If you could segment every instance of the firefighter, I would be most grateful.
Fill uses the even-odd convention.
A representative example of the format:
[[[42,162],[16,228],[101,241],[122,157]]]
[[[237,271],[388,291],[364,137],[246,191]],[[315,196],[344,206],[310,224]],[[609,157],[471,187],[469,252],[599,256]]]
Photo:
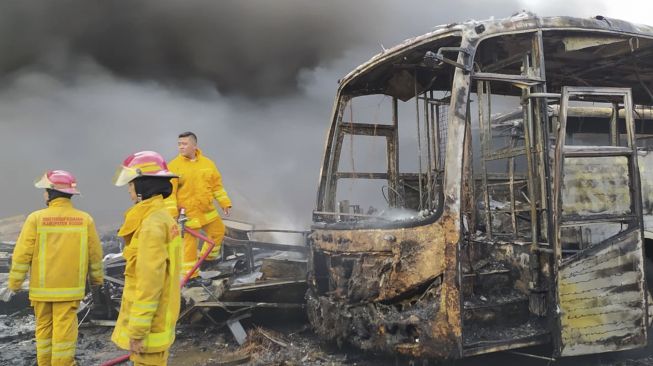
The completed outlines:
[[[179,179],[173,179],[174,193],[167,203],[169,209],[176,216],[179,209],[183,208],[188,219],[186,226],[190,228],[204,230],[209,238],[216,243],[206,259],[210,262],[219,258],[221,244],[225,234],[225,227],[217,211],[213,201],[216,200],[226,216],[229,216],[232,205],[231,201],[222,184],[221,175],[213,161],[203,155],[197,144],[197,136],[191,132],[183,132],[178,137],[178,145],[179,155],[170,162],[170,170],[179,176]],[[197,239],[191,235],[184,235],[184,251],[182,269],[182,276],[189,272],[198,259]],[[198,276],[197,271],[192,274],[191,279]],[[209,246],[205,242],[204,249]]]
[[[124,222],[118,233],[125,241],[124,257],[126,261],[124,289],[119,316],[111,338],[114,343],[121,348],[131,351],[130,359],[137,365],[167,365],[168,351],[175,339],[175,325],[179,314],[180,304],[180,282],[181,240],[177,224],[166,208],[163,200],[172,193],[171,177],[176,177],[168,169],[165,161],[157,152],[144,151],[133,154],[126,158],[118,170],[113,183],[118,186],[128,185],[128,190],[134,205],[126,212]]]
[[[29,298],[34,309],[36,324],[35,334],[38,365],[75,365],[75,355],[78,332],[77,311],[80,301],[85,295],[87,273],[94,287],[103,284],[102,249],[93,219],[89,214],[74,208],[71,201],[71,197],[78,194],[75,177],[71,173],[61,170],[47,171],[35,184],[36,188],[45,188],[44,196],[47,208],[33,212],[26,219],[14,249],[6,294],[3,300],[7,301],[13,293],[20,290],[29,270],[30,272]]]

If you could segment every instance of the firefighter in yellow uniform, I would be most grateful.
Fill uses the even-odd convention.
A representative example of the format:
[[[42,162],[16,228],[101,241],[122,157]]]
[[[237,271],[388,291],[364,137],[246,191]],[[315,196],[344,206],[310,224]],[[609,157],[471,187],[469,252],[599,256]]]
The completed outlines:
[[[179,209],[183,208],[188,219],[186,226],[190,228],[204,230],[209,238],[213,240],[216,244],[207,257],[208,261],[215,260],[219,257],[221,244],[225,234],[225,226],[220,217],[213,202],[215,199],[227,217],[229,216],[232,205],[231,201],[223,186],[221,175],[213,161],[206,157],[197,146],[197,136],[191,132],[184,132],[178,136],[178,145],[179,155],[170,162],[169,167],[174,174],[178,175],[180,179],[173,179],[173,194],[166,204],[172,214],[176,216]],[[191,235],[184,235],[184,251],[182,269],[182,276],[192,269],[198,258],[197,239]],[[190,278],[194,278],[198,276],[197,270]]]
[[[48,207],[30,214],[27,218],[14,249],[8,287],[4,292],[13,293],[20,290],[28,272],[31,270],[29,296],[35,313],[36,323],[35,333],[38,365],[75,365],[75,355],[78,332],[77,325],[77,309],[80,301],[85,295],[87,274],[90,276],[92,286],[103,284],[102,249],[93,219],[90,215],[73,207],[71,200],[72,195],[79,194],[74,176],[68,172],[60,170],[47,171],[34,185],[38,188],[45,188],[45,198]]]
[[[134,205],[126,212],[124,223],[117,234],[125,239],[125,248],[123,252],[126,261],[125,276],[125,284],[117,323],[111,338],[113,342],[121,348],[131,351],[130,359],[137,365],[167,365],[168,351],[175,339],[175,325],[178,318],[180,306],[180,282],[181,240],[176,222],[165,207],[164,199],[172,193],[172,185],[170,179],[175,176],[168,170],[164,159],[157,152],[144,151],[129,156],[120,167],[113,183],[118,186],[129,185],[129,192]]]

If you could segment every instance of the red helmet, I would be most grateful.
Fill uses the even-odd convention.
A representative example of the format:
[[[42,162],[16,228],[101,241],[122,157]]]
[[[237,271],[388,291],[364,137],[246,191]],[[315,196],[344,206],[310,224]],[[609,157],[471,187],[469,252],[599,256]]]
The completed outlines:
[[[51,170],[46,172],[43,176],[37,179],[34,184],[36,188],[51,189],[73,195],[81,193],[76,188],[76,178],[69,172],[62,170]]]
[[[142,151],[129,155],[123,162],[116,172],[113,182],[117,186],[123,186],[135,179],[142,176],[148,176],[166,178],[178,177],[168,170],[165,159],[158,153],[153,151]]]

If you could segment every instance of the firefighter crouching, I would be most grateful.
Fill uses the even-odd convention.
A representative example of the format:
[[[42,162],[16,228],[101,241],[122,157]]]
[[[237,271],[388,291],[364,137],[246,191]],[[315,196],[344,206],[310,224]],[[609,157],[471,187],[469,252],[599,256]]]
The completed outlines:
[[[71,197],[78,194],[75,177],[71,173],[61,170],[47,171],[35,184],[36,188],[45,188],[44,197],[48,208],[33,212],[26,219],[14,249],[9,277],[8,288],[0,290],[3,301],[8,301],[14,293],[20,290],[29,270],[30,272],[29,298],[34,309],[36,324],[35,334],[38,365],[76,365],[75,356],[78,332],[77,309],[81,299],[85,296],[86,280],[88,273],[92,285],[101,285],[103,281],[102,249],[93,219],[90,215],[73,207]]]
[[[119,316],[111,339],[118,347],[131,351],[130,359],[137,365],[167,365],[168,351],[175,339],[175,325],[179,314],[180,304],[180,284],[181,240],[177,224],[165,206],[164,201],[172,192],[171,178],[175,176],[168,169],[165,161],[160,154],[150,151],[144,151],[128,156],[119,168],[114,179],[114,184],[119,187],[128,184],[128,190],[134,205],[125,214],[124,223],[117,234],[125,239],[124,257],[126,261],[124,289]]]

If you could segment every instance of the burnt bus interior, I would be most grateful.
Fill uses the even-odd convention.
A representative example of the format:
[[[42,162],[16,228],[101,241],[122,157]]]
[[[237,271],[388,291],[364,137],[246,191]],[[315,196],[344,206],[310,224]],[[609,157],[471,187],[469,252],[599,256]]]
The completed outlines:
[[[330,159],[330,174],[320,188],[322,198],[314,217],[316,222],[337,223],[363,223],[382,226],[392,221],[404,221],[426,216],[441,209],[442,181],[444,173],[448,110],[455,66],[444,64],[435,69],[421,64],[425,53],[434,48],[460,46],[460,36],[450,36],[397,57],[394,62],[381,65],[345,88],[338,103],[337,122],[333,142],[327,149]]]
[[[437,220],[443,209],[443,183],[445,174],[460,175],[462,190],[462,237],[459,249],[463,356],[552,341],[564,344],[583,344],[566,348],[562,355],[581,354],[594,343],[602,343],[603,351],[619,349],[625,338],[604,339],[599,337],[588,343],[573,329],[573,307],[587,311],[609,305],[610,299],[598,300],[591,306],[568,291],[584,261],[610,256],[599,244],[637,241],[635,232],[643,230],[642,215],[653,214],[647,180],[653,167],[653,158],[638,177],[653,146],[653,40],[639,36],[581,30],[545,29],[483,38],[474,49],[460,50],[462,35],[453,33],[427,43],[422,42],[359,74],[341,88],[336,104],[314,215],[315,228],[343,229],[412,227]],[[447,171],[447,147],[449,104],[463,90],[452,90],[456,70],[469,76],[469,93],[463,171]],[[641,345],[646,316],[632,309],[643,306],[641,263],[632,262],[619,269],[621,273],[635,272],[621,283],[631,287],[617,297],[631,299],[620,306],[633,313],[628,335]],[[316,252],[313,259],[318,291],[352,303],[361,299],[342,297],[361,274],[346,268],[335,282],[328,272],[339,265]],[[430,298],[431,282],[384,301],[384,305],[400,309]],[[468,66],[457,63],[460,52],[474,54]],[[597,273],[585,269],[585,276],[613,276],[612,269]],[[411,338],[411,329],[394,329],[399,338]],[[555,260],[575,260],[569,268],[553,266]],[[556,303],[570,316],[556,321]],[[653,257],[652,244],[644,245],[647,258]],[[554,326],[563,329],[560,338],[550,334]],[[635,253],[642,245],[631,244],[624,249]],[[553,250],[556,242],[562,250]]]
[[[581,32],[542,31],[541,41],[531,33],[489,39],[480,43],[475,58],[473,79],[476,93],[471,99],[468,118],[472,131],[470,147],[473,173],[462,177],[470,177],[463,216],[469,223],[468,241],[463,243],[463,265],[473,282],[464,291],[463,334],[466,346],[488,344],[497,333],[487,331],[488,327],[501,334],[529,338],[548,328],[543,322],[552,310],[549,304],[559,303],[561,336],[553,341],[570,346],[562,349],[563,356],[586,352],[576,342],[588,347],[601,344],[603,350],[616,350],[621,346],[613,339],[598,336],[583,344],[589,337],[581,331],[571,330],[588,314],[599,311],[612,303],[621,304],[614,311],[626,313],[645,307],[642,297],[644,279],[632,268],[642,264],[635,260],[602,272],[585,269],[583,281],[597,281],[592,295],[612,292],[608,284],[613,276],[632,272],[633,276],[624,276],[621,286],[631,286],[630,290],[602,300],[581,297],[577,277],[571,266],[580,267],[584,261],[598,263],[609,255],[597,244],[621,240],[642,227],[637,145],[646,149],[651,131],[652,79],[650,59],[652,40],[633,37]],[[645,314],[636,311],[636,315],[623,316],[620,321],[632,321],[630,332],[640,345],[645,337]],[[558,254],[563,264],[556,271],[551,267]],[[641,247],[633,244],[623,251],[637,252]],[[564,86],[579,87],[577,92],[565,92]],[[627,88],[633,95],[615,90],[602,88]],[[551,286],[557,286],[557,298],[552,298]],[[552,247],[558,242],[560,249],[556,254]]]

